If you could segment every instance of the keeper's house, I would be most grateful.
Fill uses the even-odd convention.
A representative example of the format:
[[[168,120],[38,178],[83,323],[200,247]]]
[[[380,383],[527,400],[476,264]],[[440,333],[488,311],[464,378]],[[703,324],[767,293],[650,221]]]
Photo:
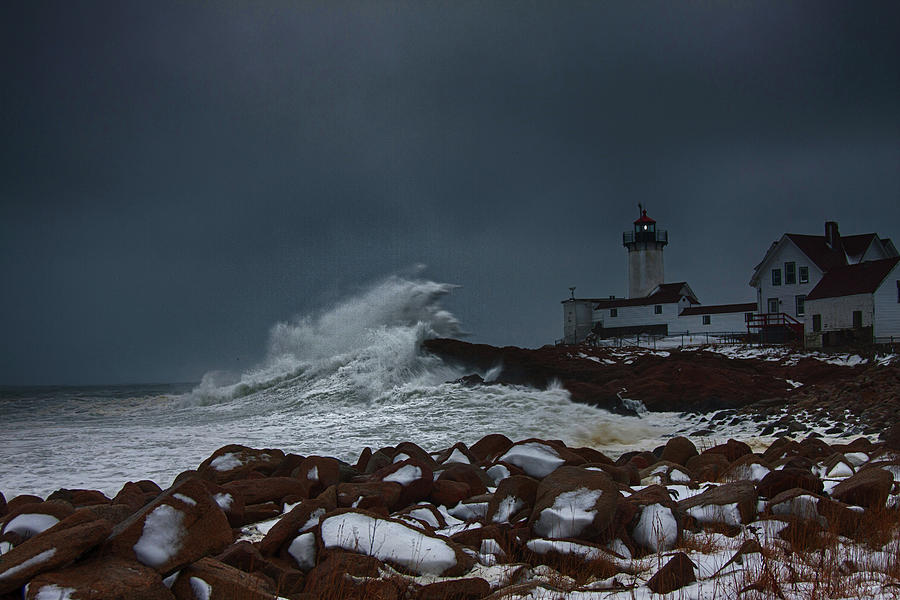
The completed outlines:
[[[863,262],[834,268],[825,273],[806,298],[806,318],[804,330],[805,345],[809,348],[863,344],[900,339],[900,257],[895,257]]]

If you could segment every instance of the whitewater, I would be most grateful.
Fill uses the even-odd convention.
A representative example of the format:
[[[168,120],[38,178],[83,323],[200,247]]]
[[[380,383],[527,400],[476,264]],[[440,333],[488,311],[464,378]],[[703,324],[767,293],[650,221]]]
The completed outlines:
[[[440,304],[455,286],[416,278],[390,277],[326,310],[273,325],[263,362],[243,373],[209,372],[198,385],[179,385],[0,389],[0,418],[5,434],[0,445],[0,491],[8,498],[25,493],[45,497],[58,488],[97,489],[112,497],[125,482],[150,479],[166,488],[178,473],[195,467],[218,447],[233,443],[259,448],[277,448],[297,454],[331,456],[353,463],[365,446],[375,449],[408,440],[434,452],[460,441],[470,445],[488,433],[502,433],[515,440],[533,437],[562,440],[569,446],[589,445],[615,453],[634,445],[657,443],[675,434],[677,415],[661,412],[641,418],[621,416],[571,401],[568,392],[556,385],[546,389],[499,385],[471,387],[452,382],[472,372],[448,364],[420,349],[425,338],[461,336],[460,322]],[[499,367],[480,374],[489,382]]]

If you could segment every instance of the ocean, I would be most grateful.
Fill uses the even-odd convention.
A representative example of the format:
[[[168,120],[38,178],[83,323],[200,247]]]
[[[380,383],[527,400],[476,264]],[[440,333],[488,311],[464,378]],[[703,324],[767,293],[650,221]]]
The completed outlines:
[[[0,491],[9,499],[24,492],[45,497],[58,488],[97,489],[112,497],[125,482],[150,479],[166,488],[180,471],[195,468],[217,448],[232,443],[305,455],[333,456],[353,463],[365,446],[374,449],[410,440],[429,451],[439,451],[459,441],[470,445],[488,433],[502,433],[515,440],[532,437],[559,439],[573,446],[589,445],[614,454],[635,445],[650,449],[690,424],[671,412],[629,418],[571,401],[567,392],[557,385],[544,389],[499,385],[470,387],[452,382],[472,371],[460,370],[421,350],[421,341],[431,337],[453,337],[461,334],[459,321],[441,306],[441,299],[453,289],[452,285],[394,276],[324,311],[272,326],[265,360],[243,373],[211,372],[194,384],[65,387],[0,388],[0,418],[4,434],[0,443]],[[501,365],[481,374],[489,382]]]

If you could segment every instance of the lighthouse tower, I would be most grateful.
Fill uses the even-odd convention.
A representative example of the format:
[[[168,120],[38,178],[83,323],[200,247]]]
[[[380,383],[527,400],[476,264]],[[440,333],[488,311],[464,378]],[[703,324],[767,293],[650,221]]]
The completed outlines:
[[[668,244],[667,231],[657,229],[655,220],[647,216],[647,211],[639,205],[640,216],[634,223],[633,231],[623,232],[623,245],[628,249],[627,260],[627,272],[628,294],[629,298],[638,298],[647,296],[656,287],[664,282],[663,248]]]

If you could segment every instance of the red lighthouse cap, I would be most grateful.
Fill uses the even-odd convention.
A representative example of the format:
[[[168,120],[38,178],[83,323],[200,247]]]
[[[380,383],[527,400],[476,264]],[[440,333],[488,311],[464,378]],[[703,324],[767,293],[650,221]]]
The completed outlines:
[[[656,221],[648,217],[646,209],[643,209],[640,218],[633,223],[636,225],[647,223],[656,223]]]

